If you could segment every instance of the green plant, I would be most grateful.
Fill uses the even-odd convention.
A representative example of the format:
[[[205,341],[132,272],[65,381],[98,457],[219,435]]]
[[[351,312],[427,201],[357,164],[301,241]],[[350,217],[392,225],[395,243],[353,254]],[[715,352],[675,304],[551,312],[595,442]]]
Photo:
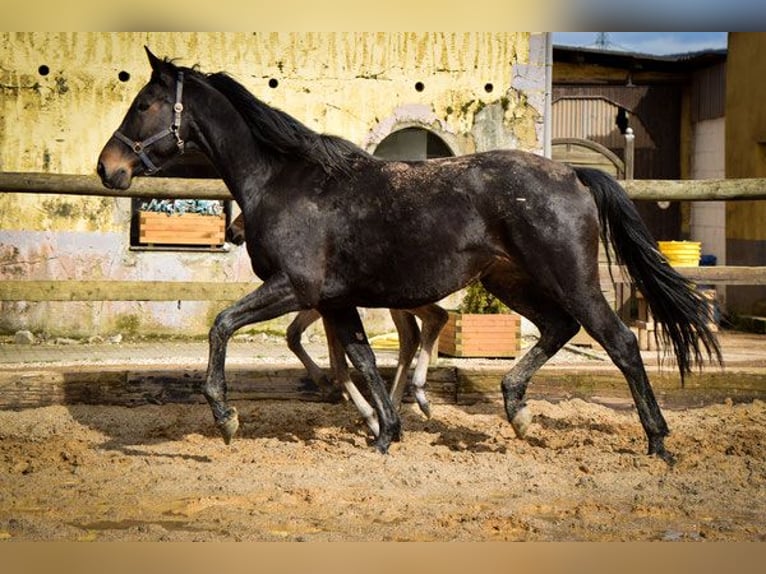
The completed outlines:
[[[510,313],[510,309],[494,296],[487,291],[478,280],[468,286],[461,304],[458,309],[461,313],[488,314]]]

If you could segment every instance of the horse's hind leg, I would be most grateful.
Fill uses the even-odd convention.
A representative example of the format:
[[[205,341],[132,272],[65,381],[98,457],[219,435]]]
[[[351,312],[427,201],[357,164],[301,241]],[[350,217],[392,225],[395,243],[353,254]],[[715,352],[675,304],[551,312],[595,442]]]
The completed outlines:
[[[559,308],[545,310],[546,314],[537,314],[534,320],[530,316],[532,312],[525,315],[536,324],[540,332],[540,339],[523,356],[505,376],[502,381],[502,389],[506,413],[518,437],[523,438],[526,434],[531,417],[524,400],[526,391],[532,375],[561,349],[578,331],[579,325]]]
[[[400,408],[406,386],[409,367],[417,351],[420,341],[420,330],[413,315],[407,311],[391,309],[390,314],[397,329],[399,342],[399,352],[397,366],[390,392],[390,396],[395,408]]]
[[[332,325],[338,338],[354,367],[360,372],[367,383],[372,397],[380,428],[376,443],[376,447],[380,452],[385,453],[393,440],[401,440],[401,426],[398,414],[394,408],[389,396],[384,382],[377,368],[374,353],[370,347],[361,321],[355,307],[321,311],[326,322]]]
[[[287,345],[307,370],[311,379],[317,386],[322,397],[333,402],[340,401],[342,393],[337,383],[345,383],[348,377],[348,373],[343,377],[334,363],[338,354],[338,349],[343,356],[343,349],[339,347],[337,341],[333,342],[329,334],[327,336],[327,345],[330,355],[330,367],[336,376],[334,381],[329,378],[322,369],[309,355],[301,342],[301,336],[309,326],[322,316],[314,309],[307,309],[298,313],[287,328]]]
[[[331,384],[324,372],[313,360],[306,351],[301,342],[301,337],[304,331],[313,323],[318,320],[321,316],[318,311],[312,309],[300,311],[295,317],[286,330],[286,340],[288,347],[297,357],[308,371],[309,376],[315,384],[322,388],[326,388]]]
[[[413,394],[421,410],[427,417],[431,416],[430,406],[425,391],[428,367],[432,356],[433,349],[444,326],[449,318],[447,312],[436,304],[431,304],[414,309],[410,311],[418,316],[422,320],[421,346],[412,379]]]
[[[648,439],[648,453],[657,455],[670,464],[674,461],[673,455],[667,452],[664,446],[664,437],[669,434],[669,429],[657,402],[644,367],[635,335],[630,330],[613,311],[599,290],[589,298],[581,298],[582,304],[575,306],[578,319],[589,334],[598,341],[627,380],[639,417]]]
[[[505,278],[500,273],[493,276],[485,277],[482,281],[487,289],[514,310],[522,314],[536,325],[540,332],[540,337],[533,347],[529,349],[503,378],[501,385],[507,417],[519,439],[525,437],[531,418],[524,399],[529,382],[534,373],[561,349],[579,330],[579,324],[557,303],[531,284]]]

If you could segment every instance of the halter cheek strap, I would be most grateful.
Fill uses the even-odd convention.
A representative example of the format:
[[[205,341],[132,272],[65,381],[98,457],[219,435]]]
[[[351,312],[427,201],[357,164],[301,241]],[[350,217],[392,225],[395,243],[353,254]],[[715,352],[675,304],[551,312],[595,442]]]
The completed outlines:
[[[181,118],[183,110],[182,98],[183,90],[183,72],[179,70],[176,83],[176,98],[174,106],[174,118],[171,126],[141,141],[132,140],[119,131],[114,132],[114,137],[128,146],[135,153],[136,153],[143,164],[148,175],[161,169],[153,163],[149,157],[146,150],[153,144],[169,135],[171,135],[175,137],[179,155],[183,154],[185,143],[180,136]]]

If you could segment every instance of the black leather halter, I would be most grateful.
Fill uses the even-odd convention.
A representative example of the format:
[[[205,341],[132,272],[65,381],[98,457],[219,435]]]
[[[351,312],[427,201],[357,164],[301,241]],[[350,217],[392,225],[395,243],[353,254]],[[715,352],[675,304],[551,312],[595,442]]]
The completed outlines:
[[[150,174],[161,169],[153,163],[146,152],[150,146],[167,136],[171,135],[175,137],[179,155],[184,153],[184,143],[179,134],[181,123],[181,117],[183,109],[182,99],[183,87],[183,72],[179,70],[176,83],[176,100],[174,106],[174,119],[171,125],[167,128],[142,141],[136,141],[129,138],[119,131],[114,132],[114,137],[131,148],[133,152],[137,154],[146,169],[146,172]]]

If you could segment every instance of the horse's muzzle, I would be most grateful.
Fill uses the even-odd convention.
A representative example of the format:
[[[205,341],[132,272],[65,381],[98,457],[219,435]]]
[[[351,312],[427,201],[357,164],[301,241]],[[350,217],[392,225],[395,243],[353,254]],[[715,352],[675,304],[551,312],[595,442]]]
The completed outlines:
[[[108,173],[103,163],[99,162],[97,169],[98,175],[100,176],[102,183],[106,188],[111,189],[126,190],[130,187],[131,181],[131,177],[125,168],[119,168],[112,173]]]
[[[97,171],[102,183],[106,188],[111,189],[125,190],[130,187],[133,175],[134,168],[121,152],[121,150],[116,151],[108,144],[98,158],[97,167]]]

